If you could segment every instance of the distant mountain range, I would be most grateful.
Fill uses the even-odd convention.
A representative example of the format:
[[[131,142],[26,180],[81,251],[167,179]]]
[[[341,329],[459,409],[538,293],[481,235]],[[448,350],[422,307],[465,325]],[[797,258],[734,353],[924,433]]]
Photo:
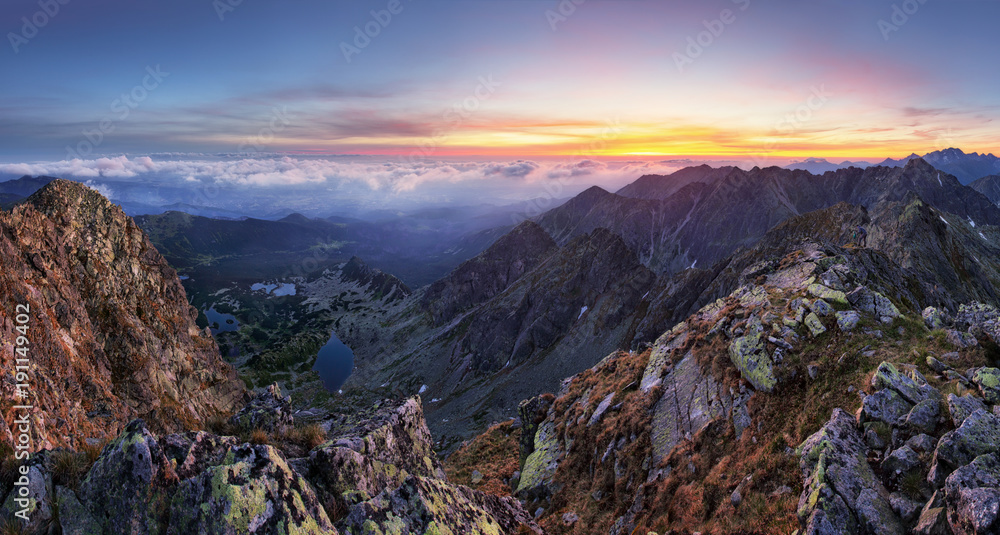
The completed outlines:
[[[958,148],[951,148],[943,150],[935,151],[921,156],[914,153],[902,159],[896,159],[888,158],[877,164],[861,161],[854,162],[845,161],[838,164],[832,163],[822,158],[811,158],[785,166],[786,169],[805,170],[815,174],[821,174],[831,171],[853,167],[865,168],[875,165],[889,167],[901,167],[911,160],[917,158],[922,158],[934,167],[957,177],[962,184],[967,185],[976,180],[988,175],[1000,174],[1000,159],[992,154],[981,154],[974,152],[968,155]]]
[[[870,245],[914,277],[905,290],[922,304],[953,306],[970,300],[997,301],[1000,282],[999,248],[994,242],[1000,222],[1000,208],[983,195],[917,157],[902,167],[847,168],[820,177],[803,170],[693,167],[666,177],[643,177],[613,194],[596,186],[519,227],[439,281],[388,308],[351,313],[336,322],[338,336],[356,351],[356,370],[344,387],[372,388],[385,384],[426,393],[430,428],[444,440],[444,448],[486,423],[509,415],[529,392],[558,389],[559,377],[591,367],[613,349],[640,348],[708,302],[727,295],[746,282],[741,274],[760,262],[794,253],[800,239],[821,237],[839,246],[848,242],[859,225],[868,228]]]

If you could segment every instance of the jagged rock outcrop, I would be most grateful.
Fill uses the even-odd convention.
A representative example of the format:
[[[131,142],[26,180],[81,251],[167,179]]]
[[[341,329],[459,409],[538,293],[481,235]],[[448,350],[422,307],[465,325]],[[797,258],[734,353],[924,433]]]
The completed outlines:
[[[447,482],[434,451],[418,398],[397,402],[384,401],[354,420],[357,415],[328,415],[329,440],[302,458],[287,458],[280,433],[263,435],[270,443],[246,443],[235,437],[196,432],[156,436],[139,419],[128,424],[122,434],[106,446],[77,487],[64,486],[65,469],[50,460],[55,452],[38,452],[28,463],[35,482],[27,527],[30,533],[45,532],[51,522],[64,533],[114,534],[125,533],[311,534],[434,533],[464,533],[486,535],[505,533],[542,533],[517,500],[490,495]],[[0,510],[7,518],[15,510],[14,491],[1,503]]]
[[[970,390],[975,377],[993,373],[977,367],[960,373],[939,360],[938,373],[966,395],[942,394],[913,366],[882,362],[872,377],[873,392],[865,397],[856,421],[838,408],[827,424],[800,446],[803,470],[807,485],[800,499],[799,514],[805,533],[868,533],[973,534],[994,533],[1000,526],[1000,419],[989,407],[997,404],[1000,400],[983,398],[984,390]],[[992,320],[992,314],[966,316],[972,328],[981,329]],[[935,313],[922,314],[930,326],[940,327]],[[865,520],[871,512],[878,512],[878,522]],[[877,473],[868,462],[882,459]],[[962,310],[984,310],[983,305],[974,304]],[[851,500],[864,495],[866,500]],[[950,431],[945,423],[954,423]]]
[[[369,266],[355,255],[347,262],[340,266],[341,275],[342,279],[355,282],[360,286],[368,288],[376,300],[386,299],[388,301],[403,299],[413,292],[400,280],[394,276]]]
[[[26,353],[15,355],[12,345],[0,346],[0,361],[7,370],[14,371],[15,357],[29,358],[30,370],[24,382],[7,373],[0,380],[0,408],[5,416],[0,426],[0,440],[10,443],[14,400],[33,406],[32,449],[102,443],[118,434],[128,421],[141,416],[152,429],[165,432],[202,427],[207,420],[232,413],[244,399],[245,389],[232,367],[223,362],[211,334],[196,327],[196,311],[190,306],[176,274],[129,217],[95,191],[79,183],[55,179],[11,212],[0,213],[0,328],[6,341],[21,335],[16,326],[26,331]],[[27,383],[28,398],[18,399],[16,383]]]
[[[456,314],[493,297],[504,290],[524,274],[533,269],[549,254],[556,249],[556,244],[540,226],[533,222],[525,221],[500,238],[484,252],[460,265],[447,276],[430,285],[423,294],[421,303],[431,314],[435,324],[440,325],[454,318]]]

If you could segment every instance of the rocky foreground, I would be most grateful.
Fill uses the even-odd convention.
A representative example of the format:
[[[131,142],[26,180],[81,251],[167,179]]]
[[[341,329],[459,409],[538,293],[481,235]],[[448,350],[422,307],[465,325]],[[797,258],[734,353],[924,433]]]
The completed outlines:
[[[161,435],[152,434],[142,420],[133,420],[118,437],[105,446],[90,468],[65,461],[75,455],[65,450],[41,451],[27,463],[31,484],[30,522],[23,526],[28,533],[72,533],[259,534],[508,533],[542,533],[516,500],[490,495],[448,482],[433,450],[418,397],[399,402],[381,402],[362,415],[329,417],[320,427],[327,438],[310,450],[290,443],[291,420],[288,401],[274,388],[259,395],[229,422],[237,433],[253,430],[250,440],[201,431]],[[4,480],[0,492],[7,496],[0,511],[1,517],[10,519],[18,508],[10,484]]]
[[[616,352],[594,367],[565,381],[560,391],[523,402],[518,423],[501,425],[459,449],[447,463],[475,466],[469,452],[489,452],[488,443],[507,436],[519,444],[520,455],[484,460],[482,488],[506,481],[547,533],[923,533],[997,533],[1000,498],[1000,420],[991,407],[1000,402],[1000,369],[992,368],[1000,338],[1000,312],[991,306],[973,303],[959,307],[955,314],[921,305],[927,298],[915,276],[877,251],[838,247],[851,224],[834,210],[823,215],[835,238],[828,241],[807,236],[786,240],[778,249],[750,251],[731,277],[740,282],[735,291],[709,304],[665,333],[645,352]]]

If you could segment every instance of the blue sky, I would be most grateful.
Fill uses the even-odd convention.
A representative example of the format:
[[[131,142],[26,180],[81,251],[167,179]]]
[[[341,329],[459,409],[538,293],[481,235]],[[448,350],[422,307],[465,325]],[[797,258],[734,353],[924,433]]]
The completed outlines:
[[[389,9],[388,0],[353,2],[245,0],[218,16],[217,5],[239,0],[115,1],[49,0],[60,12],[43,18],[39,1],[7,0],[0,7],[0,26],[6,37],[0,58],[6,81],[0,88],[0,159],[9,162],[69,159],[128,153],[269,151],[435,157],[541,158],[583,153],[597,157],[735,156],[763,152],[780,157],[882,158],[957,146],[971,152],[1000,150],[994,119],[1000,115],[1000,40],[994,36],[1000,1],[799,1],[727,0],[692,2],[632,1],[435,1],[402,0],[388,24],[382,25],[370,13]],[[353,45],[356,29],[368,26],[378,33],[347,62],[341,44]],[[48,20],[29,40],[24,38],[22,17]],[[165,77],[136,90],[156,67]],[[143,98],[132,107],[120,97],[131,92]],[[878,21],[903,23],[888,31]]]

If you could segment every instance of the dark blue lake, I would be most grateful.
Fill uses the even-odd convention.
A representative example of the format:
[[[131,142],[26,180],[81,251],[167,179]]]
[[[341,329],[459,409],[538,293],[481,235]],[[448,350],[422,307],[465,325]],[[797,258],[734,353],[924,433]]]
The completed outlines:
[[[239,326],[238,320],[232,315],[219,312],[215,310],[214,306],[203,311],[209,321],[209,325],[213,334],[223,332],[236,331]]]
[[[352,372],[354,356],[352,350],[340,341],[336,334],[332,333],[328,342],[319,350],[317,358],[313,368],[320,376],[327,390],[336,392],[343,385]]]

